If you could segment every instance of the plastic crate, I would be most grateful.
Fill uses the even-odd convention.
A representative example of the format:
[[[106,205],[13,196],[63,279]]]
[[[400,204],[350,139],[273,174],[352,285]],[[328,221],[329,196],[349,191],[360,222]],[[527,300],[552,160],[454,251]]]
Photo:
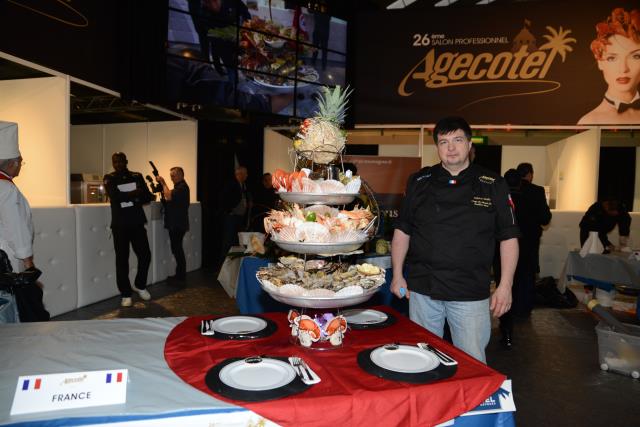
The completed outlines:
[[[640,377],[640,326],[624,324],[638,333],[638,336],[630,335],[613,331],[607,324],[602,321],[595,327],[598,339],[600,369],[604,370],[608,370],[630,376],[637,379]]]

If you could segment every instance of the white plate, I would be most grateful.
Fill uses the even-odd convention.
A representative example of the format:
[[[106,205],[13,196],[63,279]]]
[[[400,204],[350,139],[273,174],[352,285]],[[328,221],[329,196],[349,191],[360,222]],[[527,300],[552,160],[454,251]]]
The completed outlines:
[[[281,248],[290,252],[305,254],[335,254],[351,252],[356,250],[362,246],[368,239],[367,238],[355,241],[347,242],[322,243],[316,242],[294,242],[281,240],[272,237],[272,241],[277,244]]]
[[[264,329],[267,327],[267,323],[264,319],[248,316],[230,316],[217,319],[212,323],[214,331],[226,334],[248,334],[255,333]]]
[[[388,315],[385,313],[377,310],[367,309],[354,309],[350,310],[347,310],[342,313],[347,320],[348,324],[376,324],[385,322],[388,318]]]
[[[440,364],[439,360],[434,354],[420,349],[416,346],[400,345],[396,345],[397,349],[388,349],[389,346],[378,347],[371,352],[370,357],[373,363],[385,369],[396,372],[405,373],[420,373],[432,370]]]
[[[316,193],[294,192],[278,192],[280,198],[286,202],[302,204],[318,204],[339,205],[348,204],[352,202],[358,194],[356,193]]]
[[[267,358],[262,358],[259,363],[248,363],[244,360],[240,360],[230,363],[220,370],[219,377],[222,382],[228,386],[233,388],[242,390],[259,391],[270,390],[282,387],[290,383],[296,376],[294,369],[286,362],[280,360]]]

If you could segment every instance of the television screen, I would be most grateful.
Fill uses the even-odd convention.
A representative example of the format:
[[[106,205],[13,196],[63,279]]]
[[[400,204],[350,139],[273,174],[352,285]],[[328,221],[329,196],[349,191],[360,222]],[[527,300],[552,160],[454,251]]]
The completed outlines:
[[[345,85],[346,51],[346,21],[320,13],[315,13],[305,8],[285,9],[283,1],[251,0],[170,0],[167,51],[167,74],[168,98],[170,102],[217,106],[261,111],[290,116],[306,117],[312,114],[315,108],[314,96],[323,85]]]

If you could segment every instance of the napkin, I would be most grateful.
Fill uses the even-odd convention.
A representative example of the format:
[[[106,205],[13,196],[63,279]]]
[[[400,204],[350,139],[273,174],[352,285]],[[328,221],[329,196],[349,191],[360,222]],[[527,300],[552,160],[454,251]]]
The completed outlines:
[[[582,247],[580,251],[580,256],[584,258],[588,254],[601,254],[604,252],[604,248],[598,236],[598,232],[596,231],[589,232],[589,236]]]

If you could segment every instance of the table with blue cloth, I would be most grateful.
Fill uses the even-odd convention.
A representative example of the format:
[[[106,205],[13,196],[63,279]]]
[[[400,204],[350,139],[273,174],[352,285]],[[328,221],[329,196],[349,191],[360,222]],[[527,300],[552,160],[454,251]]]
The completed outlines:
[[[269,294],[262,289],[256,277],[256,274],[260,267],[265,267],[272,261],[262,258],[247,256],[242,259],[237,282],[236,295],[236,301],[239,311],[243,314],[250,314],[281,311],[279,312],[286,312],[293,307],[281,303],[272,298]],[[372,297],[364,304],[368,305],[384,305],[389,306],[403,314],[408,315],[408,303],[406,299],[401,300],[394,296],[390,291],[390,287],[392,276],[392,269],[387,267],[385,276],[386,281]],[[373,257],[364,257],[362,261],[370,261]]]
[[[572,279],[607,291],[613,290],[617,284],[633,288],[640,289],[640,262],[634,258],[630,257],[631,253],[617,252],[606,254],[588,254],[583,258],[579,252],[570,252],[562,272],[558,285],[559,292],[564,292],[567,281]],[[640,299],[639,297],[636,309],[636,315],[640,319]]]

